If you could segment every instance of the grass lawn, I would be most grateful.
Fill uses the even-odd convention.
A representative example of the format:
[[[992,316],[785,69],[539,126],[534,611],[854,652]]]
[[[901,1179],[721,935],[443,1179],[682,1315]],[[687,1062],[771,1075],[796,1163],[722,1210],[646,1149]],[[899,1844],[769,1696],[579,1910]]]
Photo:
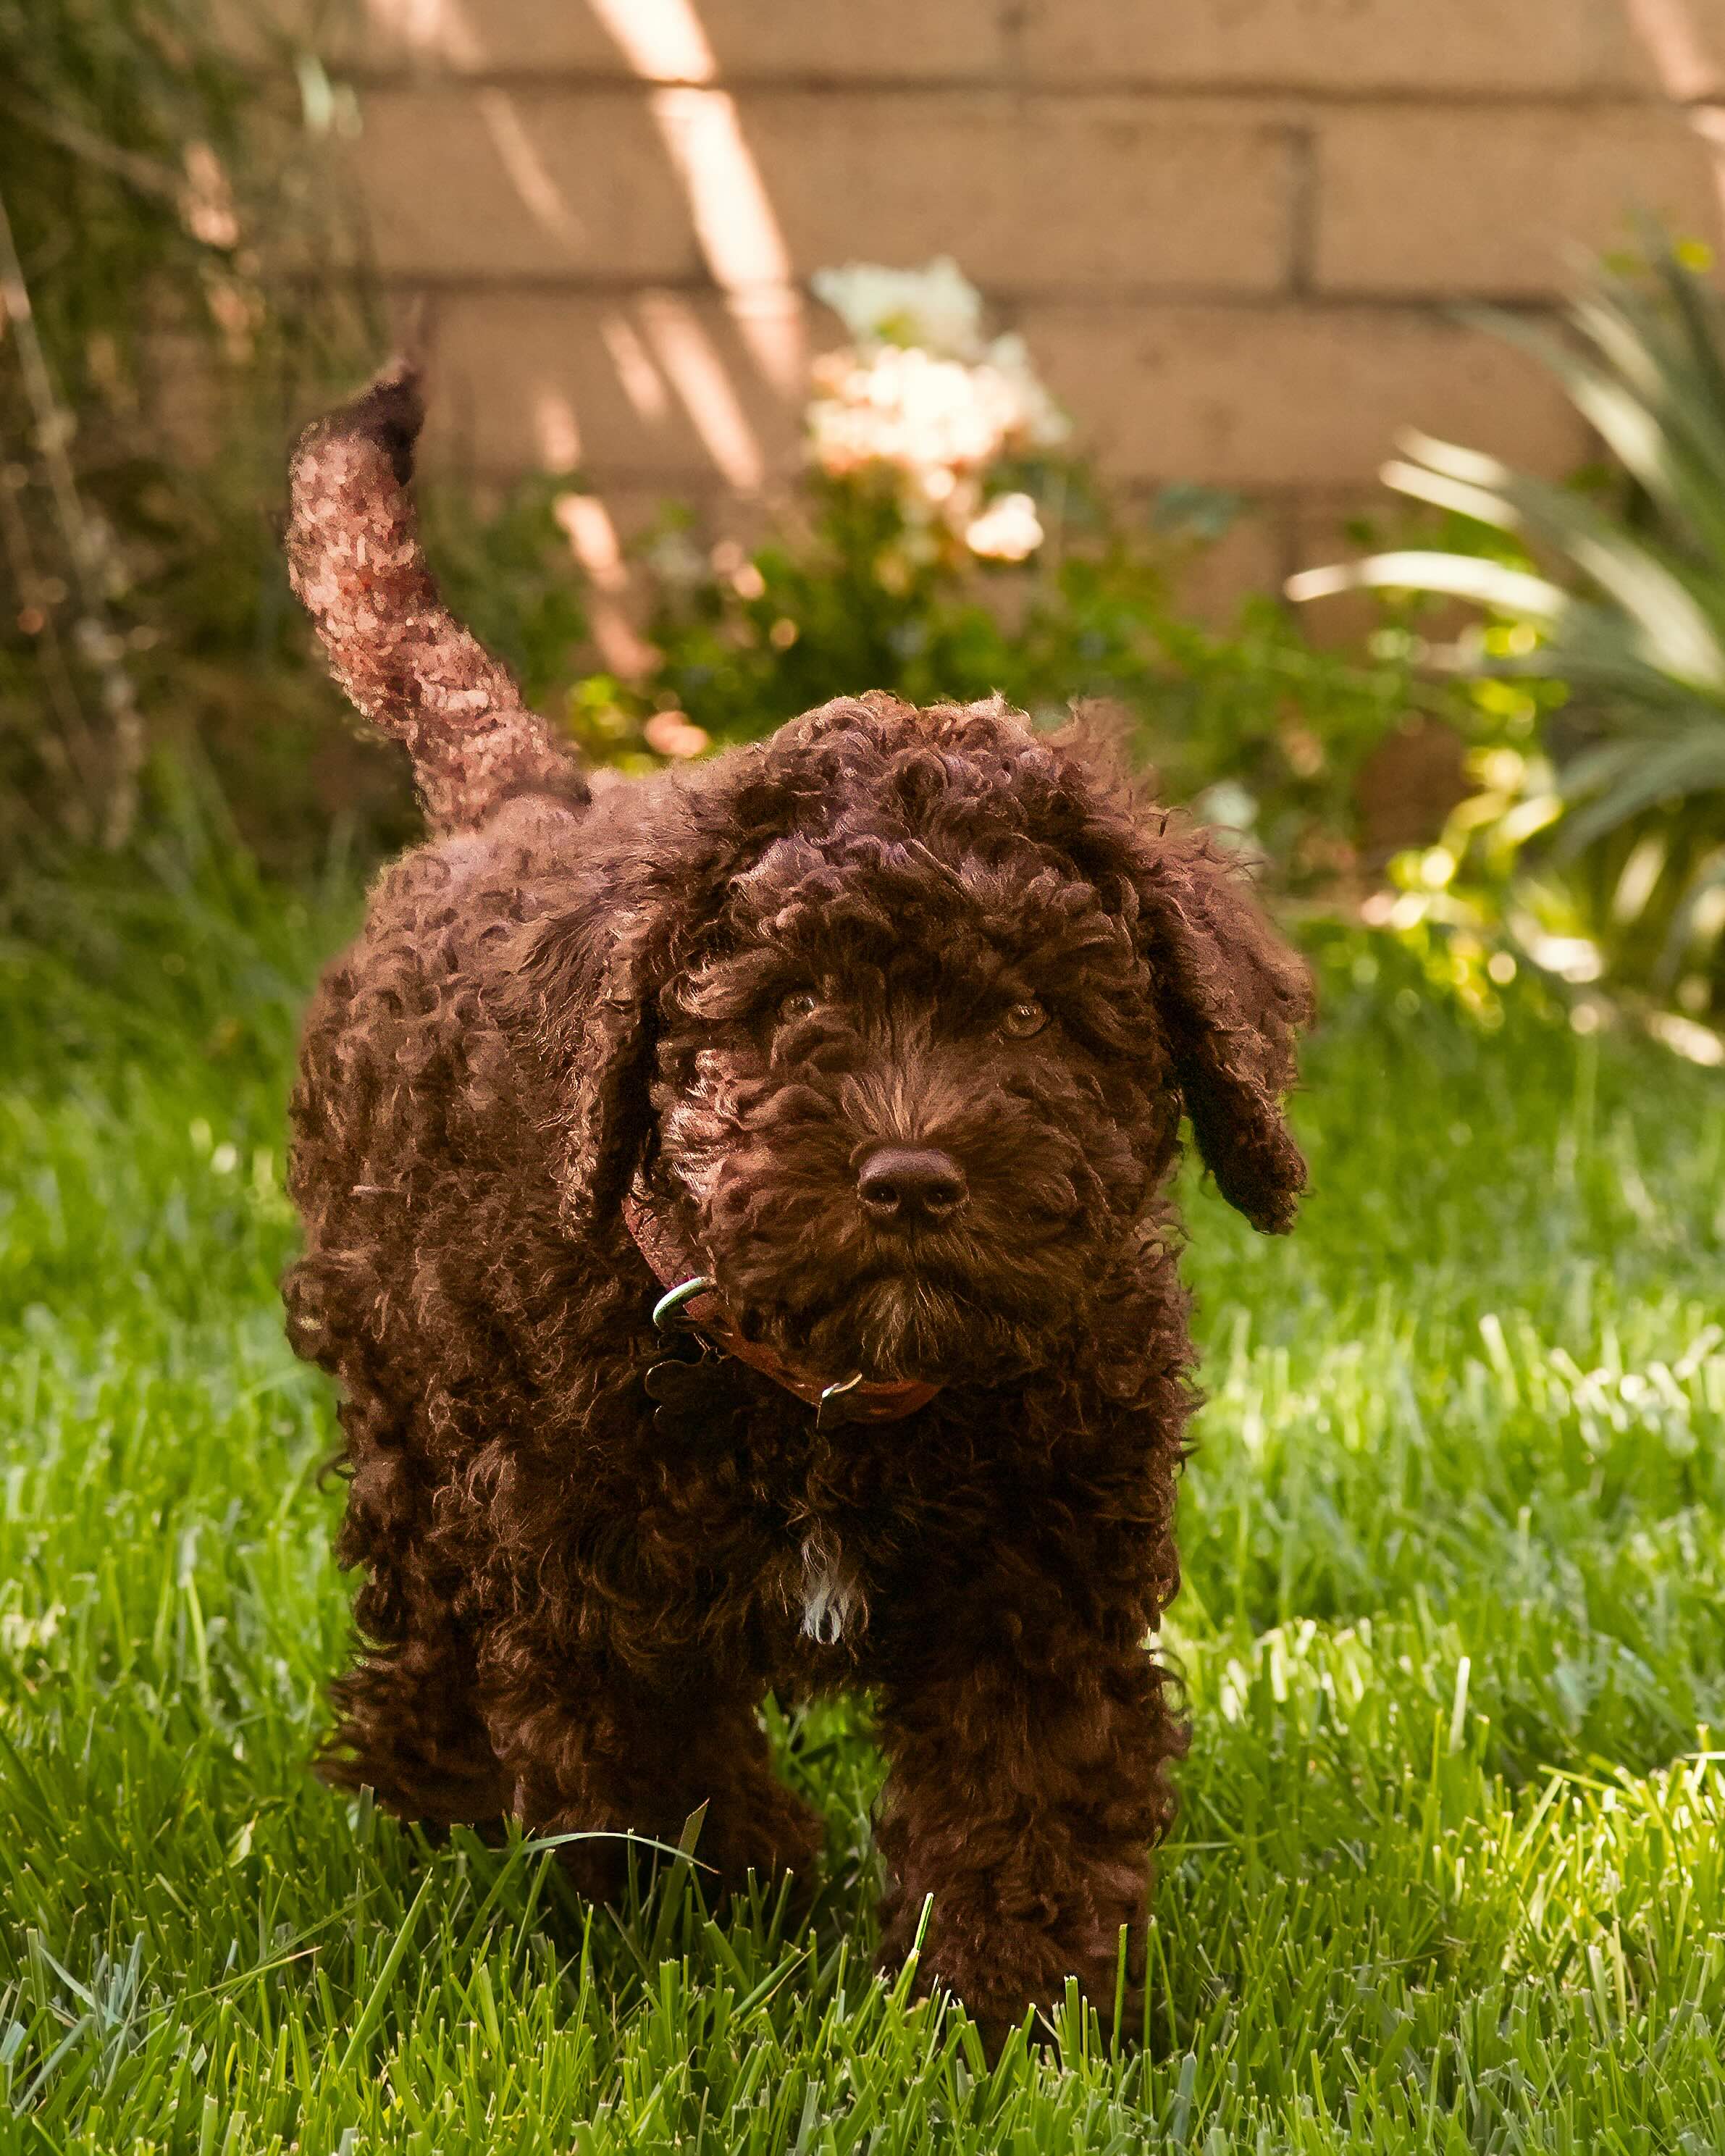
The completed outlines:
[[[1725,2146],[1725,1084],[1651,1049],[1584,1040],[1520,1004],[1489,1034],[1413,992],[1405,960],[1354,942],[1327,947],[1325,1021],[1298,1114],[1316,1188],[1296,1236],[1265,1243],[1197,1188],[1189,1194],[1210,1399],[1182,1507],[1187,1578],[1166,1642],[1188,1671],[1195,1730],[1182,1827],[1161,1868],[1145,2042],[1111,2057],[1069,2008],[1050,2046],[1013,2045],[991,2070],[964,2020],[874,1980],[866,1815],[879,1776],[860,1707],[775,1721],[786,1773],[826,1809],[829,1876],[809,1933],[792,1933],[772,1900],[714,1925],[680,1872],[622,1919],[575,1904],[543,1854],[423,1845],[304,1771],[345,1633],[347,1589],[329,1554],[339,1495],[317,1481],[332,1438],[330,1394],[284,1348],[274,1285],[295,1237],[282,1192],[281,1116],[298,1002],[344,911],[272,900],[217,855],[182,870],[168,853],[149,890],[25,893],[0,971],[0,2150],[424,2152],[1280,2149],[1709,2150]]]

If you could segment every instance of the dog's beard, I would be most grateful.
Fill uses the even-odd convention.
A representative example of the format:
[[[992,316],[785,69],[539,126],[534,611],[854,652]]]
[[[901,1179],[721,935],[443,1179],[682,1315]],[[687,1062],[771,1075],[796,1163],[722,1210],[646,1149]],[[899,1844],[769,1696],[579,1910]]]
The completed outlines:
[[[803,1328],[808,1351],[834,1364],[847,1362],[869,1379],[911,1378],[996,1382],[1025,1374],[1047,1353],[1047,1342],[1035,1322],[1017,1318],[945,1279],[907,1266],[864,1280],[829,1313]]]
[[[1081,1315],[1097,1270],[1092,1239],[1076,1223],[1002,1219],[989,1229],[937,1230],[899,1237],[860,1224],[854,1204],[758,1186],[744,1208],[716,1207],[709,1214],[702,1242],[726,1301],[747,1335],[834,1383],[859,1372],[870,1381],[1005,1382],[1024,1376],[1061,1353]]]

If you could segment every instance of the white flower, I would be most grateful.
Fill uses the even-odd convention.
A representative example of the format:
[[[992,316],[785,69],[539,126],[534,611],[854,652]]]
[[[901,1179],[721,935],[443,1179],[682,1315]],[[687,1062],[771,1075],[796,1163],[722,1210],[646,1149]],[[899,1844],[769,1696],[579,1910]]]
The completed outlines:
[[[967,527],[963,536],[971,551],[980,557],[1011,562],[1022,561],[1042,544],[1045,536],[1032,497],[1020,491],[997,496]]]
[[[1250,830],[1256,821],[1259,804],[1252,794],[1236,780],[1224,778],[1202,793],[1192,804],[1195,812],[1206,824],[1227,830],[1243,832]]]
[[[1008,388],[1018,407],[1017,431],[1029,447],[1052,447],[1067,439],[1071,424],[1037,376],[1026,345],[1018,333],[1009,333],[995,339],[987,349],[988,365]]]
[[[1022,337],[1009,333],[985,342],[981,334],[981,297],[949,259],[908,272],[861,263],[816,275],[814,289],[846,321],[855,343],[817,362],[808,418],[810,457],[826,473],[838,478],[872,465],[896,472],[905,515],[915,525],[938,521],[954,535],[983,534],[977,552],[1019,560],[1042,541],[1029,497],[1014,497],[1024,508],[988,511],[980,504],[986,475],[1002,458],[1049,448],[1066,438],[1068,420],[1039,379]]]
[[[866,358],[836,354],[817,368],[818,393],[809,413],[816,459],[829,472],[841,473],[872,460],[896,465],[911,475],[983,465],[997,454],[1011,418],[991,377],[956,362],[941,359],[922,349],[883,346]]]
[[[916,346],[942,357],[968,359],[981,357],[982,297],[949,257],[941,257],[920,270],[897,270],[863,262],[817,272],[811,281],[816,295],[837,313],[859,345]]]
[[[1004,372],[990,363],[971,365],[936,357],[926,350],[886,346],[865,357],[851,353],[829,355],[816,366],[817,392],[808,413],[813,453],[822,468],[837,475],[870,462],[891,463],[921,480],[922,492],[938,496],[950,490],[950,480],[930,485],[930,474],[982,470],[1008,451],[1046,444],[1060,416],[1033,378]]]

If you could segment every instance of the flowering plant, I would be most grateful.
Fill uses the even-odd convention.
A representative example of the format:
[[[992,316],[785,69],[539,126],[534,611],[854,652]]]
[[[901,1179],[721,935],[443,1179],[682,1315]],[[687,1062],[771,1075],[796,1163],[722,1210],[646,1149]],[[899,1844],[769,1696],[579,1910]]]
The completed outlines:
[[[1394,663],[1364,668],[1307,645],[1271,601],[1253,602],[1224,636],[1181,619],[1169,581],[1198,547],[1219,536],[1239,505],[1200,487],[1166,489],[1149,521],[1124,508],[1081,459],[1062,451],[1070,428],[1017,336],[985,335],[981,296],[949,260],[913,271],[857,264],[819,274],[814,287],[842,319],[850,341],[816,363],[809,409],[806,482],[759,544],[698,543],[693,516],[671,512],[641,550],[650,598],[650,670],[627,680],[598,673],[577,684],[569,706],[572,726],[594,761],[634,771],[758,735],[837,693],[875,686],[922,705],[1002,692],[1042,726],[1062,723],[1074,699],[1103,698],[1116,706],[1137,754],[1157,765],[1164,798],[1186,800],[1245,850],[1273,858],[1291,886],[1330,889],[1353,872],[1352,784],[1362,759],[1406,711],[1407,669]]]
[[[988,495],[990,474],[1006,459],[1056,448],[1068,438],[1070,423],[1039,378],[1022,338],[1012,333],[984,338],[980,295],[947,257],[917,270],[895,270],[863,263],[817,273],[813,289],[845,321],[852,341],[817,361],[808,419],[810,459],[833,480],[879,475],[896,494],[912,535],[925,550],[947,536],[983,558],[1021,562],[1042,545],[1045,535],[1034,498],[1018,488]]]

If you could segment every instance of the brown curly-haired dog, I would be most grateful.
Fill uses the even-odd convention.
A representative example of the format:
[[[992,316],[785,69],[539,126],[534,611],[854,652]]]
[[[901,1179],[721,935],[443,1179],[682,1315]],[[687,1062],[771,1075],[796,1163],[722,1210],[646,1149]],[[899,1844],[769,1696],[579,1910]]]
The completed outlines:
[[[1263,1229],[1289,1226],[1304,1168],[1279,1111],[1308,983],[1209,842],[1135,804],[1074,738],[1040,736],[1000,701],[917,711],[882,694],[836,699],[755,747],[594,797],[503,673],[444,612],[419,556],[406,487],[420,412],[412,374],[399,369],[301,444],[289,545],[295,580],[357,703],[410,746],[435,836],[385,874],[357,943],[327,973],[307,1019],[290,1177],[307,1243],[285,1286],[294,1345],[339,1378],[351,1486],[340,1553],[367,1572],[326,1771],[412,1819],[675,1834],[706,1804],[699,1853],[724,1881],[814,1860],[818,1821],[773,1776],[758,1709],[765,1691],[870,1686],[891,1770],[879,1837],[889,1871],[884,1953],[901,1958],[932,1897],[922,1969],[998,2030],[1077,1976],[1106,2017],[1121,1930],[1144,1916],[1149,1845],[1168,1825],[1183,1729],[1146,1642],[1178,1584],[1173,1521],[1193,1362],[1164,1184],[1183,1109],[1220,1188]],[[574,1845],[588,1891],[614,1888],[604,1840]],[[655,1304],[698,1277],[656,1332]]]

